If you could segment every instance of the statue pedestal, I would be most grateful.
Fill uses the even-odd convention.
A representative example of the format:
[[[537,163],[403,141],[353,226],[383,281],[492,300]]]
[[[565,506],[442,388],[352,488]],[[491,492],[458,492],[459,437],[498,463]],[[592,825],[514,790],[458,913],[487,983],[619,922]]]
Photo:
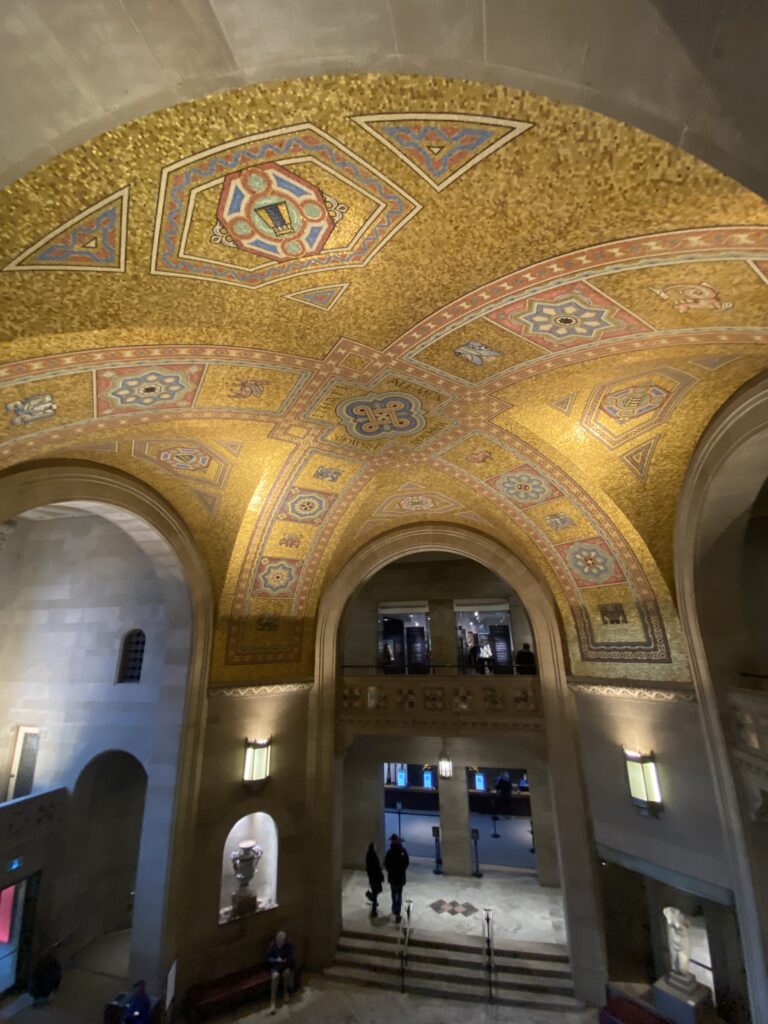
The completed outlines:
[[[235,892],[232,895],[232,917],[239,917],[256,912],[258,904],[257,898],[255,894],[248,892],[243,893]]]
[[[688,976],[671,973],[658,980],[652,988],[654,1005],[658,1012],[676,1024],[708,1024],[717,1020],[712,1002],[710,990],[696,981],[692,975]]]

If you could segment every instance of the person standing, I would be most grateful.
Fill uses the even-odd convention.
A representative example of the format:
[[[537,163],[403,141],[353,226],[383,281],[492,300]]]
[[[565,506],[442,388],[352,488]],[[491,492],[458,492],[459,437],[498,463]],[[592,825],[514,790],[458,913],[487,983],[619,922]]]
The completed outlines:
[[[289,940],[285,931],[279,931],[269,945],[267,955],[267,965],[271,975],[271,995],[270,1014],[276,1013],[276,998],[281,978],[283,983],[284,1003],[289,1003],[293,987],[294,954],[292,945]]]
[[[499,799],[502,814],[506,817],[510,817],[512,810],[512,802],[511,798],[512,790],[512,783],[510,777],[509,772],[503,771],[495,781],[495,786]]]
[[[392,909],[396,923],[400,923],[401,919],[402,899],[402,890],[406,883],[406,872],[409,865],[409,856],[398,835],[393,833],[390,838],[390,847],[385,855],[384,866],[387,872],[387,876],[391,891]]]
[[[365,892],[366,897],[372,904],[370,917],[377,917],[378,895],[382,892],[384,876],[376,849],[375,844],[371,842],[366,853],[366,871],[369,883],[369,889]]]
[[[522,648],[515,652],[515,670],[518,675],[532,675],[536,673],[536,661],[534,652],[530,648],[530,644],[526,642],[522,644]]]

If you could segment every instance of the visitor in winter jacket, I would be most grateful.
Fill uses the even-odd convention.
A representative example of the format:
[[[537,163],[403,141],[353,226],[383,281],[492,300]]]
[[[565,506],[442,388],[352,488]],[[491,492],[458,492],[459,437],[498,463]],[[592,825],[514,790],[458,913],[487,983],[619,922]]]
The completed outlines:
[[[374,843],[371,842],[366,853],[366,872],[368,877],[369,887],[365,894],[367,899],[371,902],[371,917],[377,917],[378,895],[382,892],[384,876],[376,849]]]
[[[390,847],[385,855],[384,866],[387,872],[387,876],[391,891],[392,907],[392,912],[395,916],[396,923],[400,923],[401,919],[402,897],[402,890],[406,883],[406,872],[409,865],[409,856],[398,835],[394,833],[390,838]]]

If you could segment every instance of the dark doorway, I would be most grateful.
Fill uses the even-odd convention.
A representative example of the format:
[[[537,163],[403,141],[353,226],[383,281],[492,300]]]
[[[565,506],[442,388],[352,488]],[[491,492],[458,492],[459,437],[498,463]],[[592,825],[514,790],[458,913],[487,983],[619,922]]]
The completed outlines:
[[[73,797],[72,829],[70,839],[70,917],[75,933],[75,944],[79,950],[103,935],[128,929],[132,926],[133,899],[139,856],[147,783],[146,771],[137,759],[124,751],[109,751],[97,756],[82,771],[75,786]]]

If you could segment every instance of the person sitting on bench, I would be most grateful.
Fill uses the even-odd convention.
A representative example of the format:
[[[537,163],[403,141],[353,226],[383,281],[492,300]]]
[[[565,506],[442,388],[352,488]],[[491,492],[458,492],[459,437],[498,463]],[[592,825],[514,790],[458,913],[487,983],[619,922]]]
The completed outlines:
[[[152,1007],[151,1000],[147,994],[144,980],[138,980],[133,987],[133,993],[124,1010],[123,1021],[127,1024],[148,1024]]]
[[[293,976],[294,962],[293,949],[285,931],[279,931],[270,943],[267,954],[267,963],[271,976],[271,996],[270,1013],[274,1014],[276,1010],[276,999],[281,977],[283,982],[284,1004],[289,1002],[293,986]]]

